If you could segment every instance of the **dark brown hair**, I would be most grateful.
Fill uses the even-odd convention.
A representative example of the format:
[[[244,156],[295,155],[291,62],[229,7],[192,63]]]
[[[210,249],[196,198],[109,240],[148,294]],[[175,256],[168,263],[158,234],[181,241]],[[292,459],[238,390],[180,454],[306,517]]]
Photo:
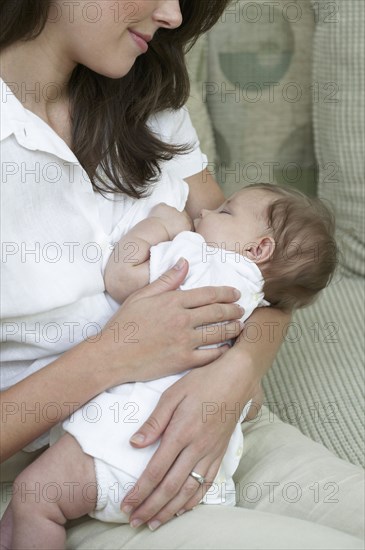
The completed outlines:
[[[267,184],[255,184],[247,187],[251,187],[270,191],[273,195],[266,212],[266,219],[275,244],[272,256],[262,269],[265,281],[263,290],[267,299],[272,305],[287,310],[303,307],[312,303],[320,291],[328,285],[331,280],[337,265],[338,251],[334,236],[335,230],[335,221],[334,216],[330,209],[318,198],[309,197],[297,190],[282,186]]]
[[[144,196],[151,182],[157,181],[161,173],[160,162],[171,159],[177,154],[183,154],[191,150],[191,144],[181,144],[175,145],[161,141],[149,129],[147,123],[150,116],[164,109],[178,109],[186,103],[190,92],[190,84],[184,56],[200,36],[210,29],[219,19],[230,0],[179,0],[184,23],[179,28],[171,29],[160,28],[155,34],[146,53],[138,57],[129,73],[120,79],[112,79],[98,74],[80,64],[73,71],[68,86],[71,110],[72,136],[72,150],[89,176],[94,188],[99,191],[122,192],[134,197]],[[17,41],[34,39],[41,33],[47,21],[51,0],[0,0],[0,51]],[[110,184],[105,184],[103,174],[110,180]]]

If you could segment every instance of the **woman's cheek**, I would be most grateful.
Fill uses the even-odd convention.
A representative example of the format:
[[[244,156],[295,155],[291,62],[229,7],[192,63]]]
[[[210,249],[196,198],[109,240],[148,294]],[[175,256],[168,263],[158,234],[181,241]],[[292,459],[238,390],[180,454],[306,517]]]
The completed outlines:
[[[119,0],[119,11],[123,16],[122,20],[125,24],[127,26],[143,19],[148,16],[152,14],[156,7],[156,0],[139,0],[132,2],[129,0]]]

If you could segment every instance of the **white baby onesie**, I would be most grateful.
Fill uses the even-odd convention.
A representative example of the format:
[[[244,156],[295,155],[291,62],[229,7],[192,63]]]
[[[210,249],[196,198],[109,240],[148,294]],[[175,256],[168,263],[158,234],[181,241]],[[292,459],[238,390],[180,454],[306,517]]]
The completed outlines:
[[[129,439],[153,411],[162,393],[189,371],[179,374],[141,383],[130,383],[117,386],[99,395],[76,412],[63,423],[63,428],[77,439],[84,452],[94,457],[98,487],[98,500],[96,510],[90,515],[103,521],[122,523],[129,519],[120,512],[120,502],[142,473],[160,443],[158,442],[144,449],[135,449],[129,444]],[[265,301],[262,290],[263,282],[261,272],[255,264],[238,254],[226,251],[216,247],[209,246],[199,234],[187,231],[177,235],[173,241],[161,243],[151,248],[150,275],[151,282],[175,264],[178,259],[183,256],[189,261],[189,274],[180,289],[184,290],[211,285],[227,285],[237,287],[241,292],[241,297],[238,302],[245,310],[242,320],[246,320],[257,306],[270,305]],[[202,501],[208,504],[235,505],[235,489],[232,477],[239,464],[243,449],[243,439],[240,423],[246,415],[250,405],[250,401],[242,412],[238,410],[237,423],[218,473],[212,486]],[[211,414],[233,414],[228,411],[221,411],[214,403],[202,404],[203,421]],[[211,332],[217,329],[215,325],[202,328],[202,343],[204,347],[204,331]],[[134,335],[138,340],[138,332]]]

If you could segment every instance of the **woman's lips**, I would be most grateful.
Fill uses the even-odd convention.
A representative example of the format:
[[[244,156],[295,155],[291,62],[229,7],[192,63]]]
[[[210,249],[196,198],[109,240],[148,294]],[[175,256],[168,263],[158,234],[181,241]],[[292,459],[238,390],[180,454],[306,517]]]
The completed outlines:
[[[129,30],[130,33],[132,37],[141,50],[145,53],[148,49],[148,45],[146,41],[140,36],[133,32],[134,31]]]

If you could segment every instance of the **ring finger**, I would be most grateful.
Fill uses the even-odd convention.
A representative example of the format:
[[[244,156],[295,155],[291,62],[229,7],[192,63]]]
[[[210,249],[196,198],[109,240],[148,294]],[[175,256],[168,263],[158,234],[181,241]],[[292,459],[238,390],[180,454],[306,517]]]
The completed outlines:
[[[216,498],[220,498],[220,504],[224,503],[222,494],[222,490],[223,486],[218,486],[214,481],[217,475],[220,466],[221,460],[217,459],[209,468],[205,477],[206,481],[204,485],[206,489],[204,492],[204,495],[209,491],[212,486],[214,486],[211,496]],[[183,510],[178,511],[183,513],[183,512],[191,510],[198,505],[201,499],[198,492],[189,501],[184,504]],[[179,512],[178,515],[182,515]]]
[[[181,515],[186,511],[190,510],[200,502],[213,483],[216,474],[219,468],[219,461],[210,467],[207,459],[202,459],[194,468],[193,472],[196,472],[204,478],[204,483],[200,484],[193,476],[189,475],[179,492],[166,506],[159,511],[159,513],[148,521],[148,525],[151,530],[154,530],[177,515]]]
[[[191,452],[189,452],[185,449],[179,456],[153,493],[146,499],[142,503],[142,504],[133,511],[129,519],[132,526],[136,526],[136,520],[138,520],[137,524],[147,523],[153,518],[158,517],[162,509],[169,504],[171,500],[180,495],[182,501],[179,508],[175,508],[172,515],[176,513],[182,506],[186,502],[195,494],[199,486],[197,481],[190,476],[187,484],[187,476],[186,472],[192,472],[195,461],[192,462]],[[206,472],[202,470],[202,476]],[[206,464],[207,471],[209,464]],[[199,467],[202,460],[200,458]]]

